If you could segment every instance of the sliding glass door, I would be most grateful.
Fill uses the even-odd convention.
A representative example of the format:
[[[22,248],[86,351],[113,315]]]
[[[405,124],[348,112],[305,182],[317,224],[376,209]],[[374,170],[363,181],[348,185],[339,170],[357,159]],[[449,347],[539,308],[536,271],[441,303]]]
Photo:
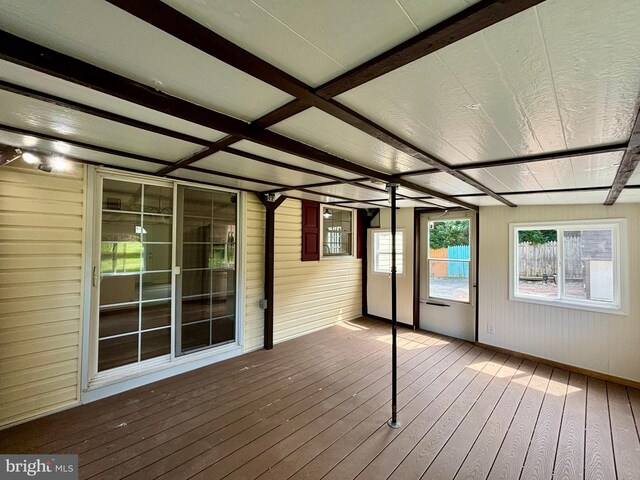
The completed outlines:
[[[235,341],[236,269],[236,222],[237,214],[236,195],[232,193],[212,191],[180,185],[178,189],[178,256],[177,263],[181,268],[177,286],[177,316],[180,320],[176,335],[176,351],[178,355],[200,350],[211,346]]]
[[[236,269],[237,197],[235,193],[193,187],[168,181],[140,180],[109,175],[100,178],[100,197],[98,247],[94,269],[94,287],[97,337],[94,352],[98,372],[133,366],[151,360],[170,362],[176,357],[236,341]]]
[[[171,348],[171,282],[173,203],[173,188],[104,178],[103,184],[100,256],[100,293],[98,329],[98,372],[170,354]]]

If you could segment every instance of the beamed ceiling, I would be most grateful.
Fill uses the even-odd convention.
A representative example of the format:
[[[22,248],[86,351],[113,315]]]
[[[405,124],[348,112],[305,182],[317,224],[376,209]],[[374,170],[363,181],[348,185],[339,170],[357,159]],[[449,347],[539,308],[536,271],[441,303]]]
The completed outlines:
[[[198,0],[0,0],[0,166],[16,159],[15,148],[46,154],[58,153],[76,161],[257,192],[280,192],[287,196],[363,208],[388,206],[384,183],[399,183],[399,206],[444,208],[507,205],[640,202],[640,174],[634,170],[640,158],[639,92],[640,4],[637,0],[508,0],[492,1],[452,0],[445,2],[414,0]]]

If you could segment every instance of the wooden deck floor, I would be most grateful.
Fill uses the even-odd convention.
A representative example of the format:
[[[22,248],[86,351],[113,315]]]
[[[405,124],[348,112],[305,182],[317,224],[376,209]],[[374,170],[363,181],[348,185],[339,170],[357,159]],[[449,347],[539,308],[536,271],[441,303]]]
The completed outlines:
[[[482,479],[486,478],[627,479],[640,478],[640,444],[637,421],[640,417],[640,391],[478,348],[469,343],[429,333],[400,330],[399,357],[399,398],[401,429],[393,430],[386,425],[390,410],[390,327],[386,324],[362,319],[277,345],[274,350],[256,352],[0,432],[0,453],[79,453],[81,478],[177,479],[286,479],[290,478],[363,479]]]

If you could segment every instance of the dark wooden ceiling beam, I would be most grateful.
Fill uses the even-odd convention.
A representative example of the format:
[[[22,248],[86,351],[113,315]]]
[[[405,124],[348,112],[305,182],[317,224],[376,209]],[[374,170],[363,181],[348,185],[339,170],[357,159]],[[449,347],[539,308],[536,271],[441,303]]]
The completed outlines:
[[[125,77],[39,45],[4,31],[0,31],[0,59],[21,65],[70,82],[185,120],[229,134],[244,138],[249,133],[249,125],[242,121],[159,91],[153,88]]]
[[[326,83],[315,91],[324,98],[332,98],[430,54],[471,35],[476,33],[542,2],[544,0],[485,0],[479,2],[408,40]]]
[[[171,162],[143,155],[110,148],[68,138],[67,137],[37,132],[9,125],[0,124],[0,131],[21,135],[34,137],[40,139],[53,142],[62,142],[80,148],[115,156],[129,158],[135,160],[162,165],[171,165]]]
[[[213,142],[200,138],[179,132],[153,124],[137,120],[97,108],[88,106],[80,103],[53,95],[17,85],[1,80],[0,81],[0,90],[9,92],[68,109],[83,113],[140,129],[198,145],[208,146]]]
[[[458,171],[471,170],[483,168],[491,168],[505,166],[524,164],[586,156],[626,151],[628,146],[628,142],[617,143],[617,144],[588,147],[562,151],[545,153],[520,157],[482,162],[473,162],[455,165],[451,166],[452,169]],[[394,175],[395,178],[402,177],[409,177],[421,175],[437,173],[439,169],[431,168],[432,169],[417,170],[400,174]]]
[[[349,161],[271,131],[257,129],[244,122],[176,97],[171,96],[135,81],[41,46],[6,32],[0,31],[0,58],[101,92],[149,108],[207,127],[226,133],[238,139],[248,139],[263,145],[359,175],[380,180],[388,183],[392,180],[390,175]],[[163,169],[164,176],[178,168],[183,168],[200,158],[191,156]],[[452,198],[431,190],[421,190],[416,190],[440,198],[447,199]],[[207,154],[215,153],[210,149]]]
[[[134,2],[126,0],[107,0],[112,4],[207,54],[292,95],[308,106],[314,106],[388,145],[452,175],[462,181],[510,206],[516,206],[464,173],[455,171],[445,162],[423,151],[349,108],[331,99],[332,95],[322,94],[322,87],[317,93],[311,88],[260,58],[230,42],[187,16],[158,0],[141,0]],[[472,11],[471,22],[468,15],[463,15],[452,22],[445,21],[447,28],[433,27],[426,36],[422,34],[407,42],[415,41],[409,49],[406,44],[401,50],[404,54],[388,56],[377,66],[392,65],[401,58],[407,59],[412,55],[418,55],[414,59],[430,53],[472,33],[478,25],[487,26],[487,19],[491,19],[490,25],[504,18],[505,11],[510,16],[522,10],[521,6],[533,0],[521,1],[503,0],[502,1],[480,2],[482,7],[474,6],[464,11]],[[268,115],[266,119],[259,119],[253,126],[265,127],[300,111],[301,106],[290,103]],[[441,36],[443,32],[465,32],[462,36]],[[255,130],[254,135],[263,135],[266,130]],[[475,16],[480,11],[484,22],[480,22]],[[348,78],[358,78],[357,72]],[[424,49],[429,44],[434,50]]]
[[[614,204],[631,177],[640,161],[640,112],[639,110],[634,124],[628,146],[616,174],[610,191],[606,199],[604,204],[609,206]]]

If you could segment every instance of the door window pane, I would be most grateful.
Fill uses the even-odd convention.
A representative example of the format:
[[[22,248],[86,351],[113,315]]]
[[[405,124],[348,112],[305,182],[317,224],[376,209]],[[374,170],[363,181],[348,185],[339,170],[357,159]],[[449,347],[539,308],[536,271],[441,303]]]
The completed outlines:
[[[166,300],[164,301],[150,302],[142,303],[141,307],[142,311],[142,330],[147,329],[171,325],[171,300]]]
[[[138,361],[138,333],[114,338],[98,340],[98,371],[102,371],[134,363]]]
[[[470,302],[470,265],[471,257],[470,234],[470,219],[461,219],[459,220],[441,220],[428,222],[428,263],[429,281],[428,285],[429,297],[440,299],[464,302]]]
[[[179,212],[185,212],[181,219],[181,242],[179,248],[182,269],[182,273],[179,278],[181,295],[180,324],[182,329],[179,336],[180,340],[177,350],[181,353],[215,345],[221,337],[225,342],[235,340],[235,316],[236,220],[237,215],[236,194],[204,190],[180,186],[179,191]],[[222,329],[220,335],[212,336],[212,320],[227,316],[234,327]]]
[[[144,360],[168,354],[170,353],[170,348],[171,336],[169,327],[164,329],[156,330],[141,333],[141,360]]]
[[[170,345],[170,327],[150,333],[144,329],[171,326],[172,248],[173,219],[172,215],[173,188],[109,179],[104,179],[101,223],[100,298],[98,365],[99,371],[134,363],[168,353]]]

